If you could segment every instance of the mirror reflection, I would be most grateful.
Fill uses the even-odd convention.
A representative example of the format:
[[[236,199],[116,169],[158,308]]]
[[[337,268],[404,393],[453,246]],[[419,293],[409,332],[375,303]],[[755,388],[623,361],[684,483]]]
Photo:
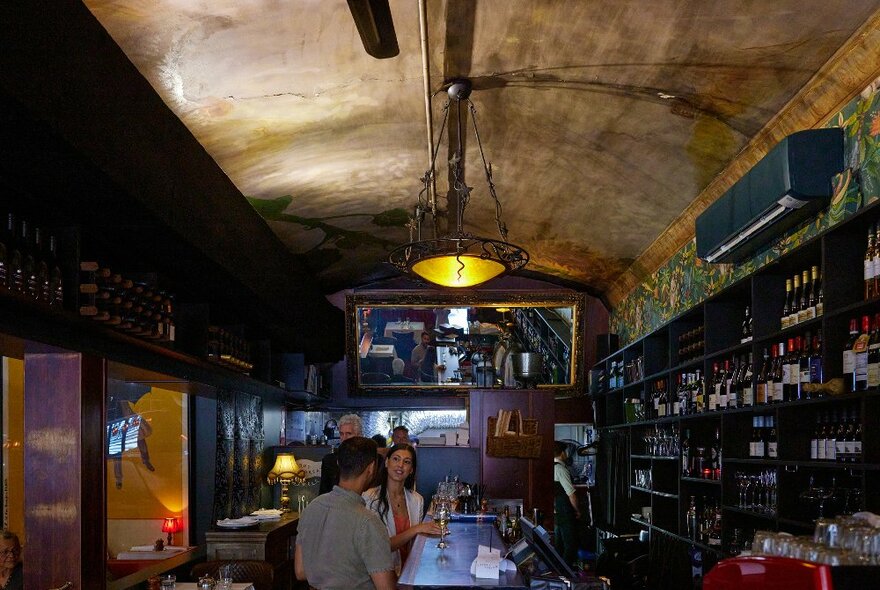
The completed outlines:
[[[367,301],[350,306],[352,327],[355,333],[357,386],[368,387],[495,387],[524,388],[540,386],[570,386],[575,382],[576,334],[578,319],[577,301],[544,302],[533,304],[500,302],[471,304],[456,303],[415,305],[372,304]]]

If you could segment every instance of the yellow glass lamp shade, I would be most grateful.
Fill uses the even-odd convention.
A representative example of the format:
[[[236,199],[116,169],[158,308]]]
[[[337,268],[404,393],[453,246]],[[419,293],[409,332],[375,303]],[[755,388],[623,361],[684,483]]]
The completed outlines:
[[[285,480],[290,481],[300,476],[301,470],[297,463],[293,454],[279,454],[276,459],[275,463],[268,475],[269,483],[274,483],[274,480],[284,481]]]
[[[305,473],[298,465],[293,454],[279,454],[273,467],[270,471],[267,476],[268,483],[273,484],[277,482],[281,482],[281,495],[280,499],[281,509],[284,512],[289,512],[290,499],[288,493],[290,483],[305,481]]]
[[[411,266],[411,271],[426,280],[440,286],[460,288],[478,285],[504,273],[508,270],[505,265],[495,260],[472,255],[463,254],[459,255],[450,254],[425,258],[417,262]]]

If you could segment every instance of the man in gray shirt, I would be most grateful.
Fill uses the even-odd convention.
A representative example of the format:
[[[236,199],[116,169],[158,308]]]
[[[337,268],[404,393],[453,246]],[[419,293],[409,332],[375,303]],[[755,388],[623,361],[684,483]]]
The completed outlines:
[[[297,578],[308,581],[311,586],[320,590],[392,590],[396,588],[396,578],[387,530],[374,511],[367,509],[361,495],[369,486],[377,468],[377,444],[370,439],[357,436],[344,441],[338,449],[339,483],[329,493],[316,497],[300,515],[296,540],[295,567]]]

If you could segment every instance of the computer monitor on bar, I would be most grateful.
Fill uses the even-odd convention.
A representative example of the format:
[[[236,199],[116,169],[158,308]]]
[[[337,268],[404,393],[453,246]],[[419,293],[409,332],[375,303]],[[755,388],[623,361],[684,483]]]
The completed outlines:
[[[544,575],[552,572],[570,579],[575,579],[576,575],[573,569],[559,554],[553,546],[546,530],[542,526],[537,526],[526,517],[520,517],[520,524],[523,535],[523,539],[527,545],[528,549],[517,543],[511,551],[511,557],[519,566],[534,554],[534,575]]]

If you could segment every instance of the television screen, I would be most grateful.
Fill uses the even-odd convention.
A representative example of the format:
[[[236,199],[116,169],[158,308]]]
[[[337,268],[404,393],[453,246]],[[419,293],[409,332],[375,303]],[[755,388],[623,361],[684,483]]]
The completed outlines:
[[[575,580],[575,573],[571,566],[565,562],[553,546],[545,529],[532,523],[527,517],[520,517],[520,524],[523,537],[535,554],[538,562],[536,574],[542,575],[551,572]]]
[[[113,420],[107,423],[107,452],[108,456],[119,456],[125,451],[137,448],[138,434],[142,419],[140,416],[135,414],[127,417]]]

